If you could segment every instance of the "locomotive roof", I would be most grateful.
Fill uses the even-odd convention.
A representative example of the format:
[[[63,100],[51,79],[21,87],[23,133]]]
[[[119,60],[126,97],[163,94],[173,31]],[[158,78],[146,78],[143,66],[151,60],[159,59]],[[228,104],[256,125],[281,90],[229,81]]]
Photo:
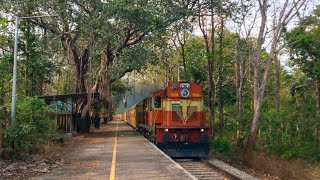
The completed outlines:
[[[167,97],[182,97],[181,92],[184,88],[185,89],[187,89],[188,93],[190,93],[190,96],[185,96],[188,97],[202,97],[202,90],[201,86],[198,83],[194,82],[182,81],[178,81],[176,82],[172,82],[168,83],[168,85],[161,89],[152,93],[149,97],[155,96],[158,95],[162,96],[166,94],[161,94],[161,92],[162,92],[167,94]],[[180,87],[181,84],[183,84],[187,86],[188,87]],[[175,84],[175,88],[173,87]],[[185,90],[183,91],[187,91]]]

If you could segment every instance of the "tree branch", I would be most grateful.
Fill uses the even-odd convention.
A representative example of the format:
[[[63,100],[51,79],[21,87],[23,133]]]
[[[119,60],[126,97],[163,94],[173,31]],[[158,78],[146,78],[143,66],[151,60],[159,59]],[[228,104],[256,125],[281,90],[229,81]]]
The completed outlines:
[[[87,13],[87,14],[92,15],[92,11],[91,11],[85,7],[85,5],[80,3],[78,0],[74,0],[73,2]]]
[[[126,44],[126,46],[130,46],[133,45],[138,42],[145,36],[145,32],[142,32],[140,33],[135,37],[131,39],[129,39],[129,40]]]
[[[59,35],[60,34],[58,29],[56,29],[50,26],[49,25],[42,22],[37,21],[39,20],[32,19],[28,19],[29,21],[30,22],[35,25],[40,26],[41,28],[49,30],[51,33]]]
[[[124,70],[124,71],[119,74],[120,75],[115,78],[113,78],[110,80],[110,84],[111,84],[118,80],[126,74],[126,73],[131,72],[134,70],[133,68],[129,67],[128,68]]]

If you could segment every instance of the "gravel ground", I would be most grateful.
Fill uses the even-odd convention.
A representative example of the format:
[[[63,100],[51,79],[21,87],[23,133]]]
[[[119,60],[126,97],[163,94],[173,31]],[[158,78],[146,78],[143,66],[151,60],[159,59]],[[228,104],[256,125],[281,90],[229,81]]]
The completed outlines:
[[[238,179],[245,180],[258,180],[258,178],[254,177],[249,174],[225,163],[223,161],[212,158],[212,159],[207,160],[208,165],[210,165],[222,171],[228,173],[226,174],[231,174]]]

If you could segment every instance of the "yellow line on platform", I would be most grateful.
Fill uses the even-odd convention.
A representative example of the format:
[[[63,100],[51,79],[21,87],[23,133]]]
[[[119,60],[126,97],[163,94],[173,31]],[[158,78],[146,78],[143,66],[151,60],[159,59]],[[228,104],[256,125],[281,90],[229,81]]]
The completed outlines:
[[[111,168],[110,175],[109,179],[112,180],[116,179],[115,178],[115,172],[116,158],[117,146],[117,142],[118,126],[118,121],[117,123],[115,136],[114,143],[113,153],[112,160],[112,164]]]

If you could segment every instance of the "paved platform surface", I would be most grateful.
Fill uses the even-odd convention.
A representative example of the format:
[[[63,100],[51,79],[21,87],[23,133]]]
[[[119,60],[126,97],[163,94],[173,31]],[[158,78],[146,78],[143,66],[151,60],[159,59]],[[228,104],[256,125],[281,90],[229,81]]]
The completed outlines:
[[[179,165],[170,159],[142,136],[134,130],[123,121],[113,121],[108,123],[99,130],[93,133],[86,135],[78,146],[67,150],[66,155],[70,161],[69,163],[53,170],[49,173],[31,179],[57,179],[61,180],[68,179],[104,179],[119,179],[123,180],[138,179],[182,179],[180,180],[197,179],[186,171]]]

